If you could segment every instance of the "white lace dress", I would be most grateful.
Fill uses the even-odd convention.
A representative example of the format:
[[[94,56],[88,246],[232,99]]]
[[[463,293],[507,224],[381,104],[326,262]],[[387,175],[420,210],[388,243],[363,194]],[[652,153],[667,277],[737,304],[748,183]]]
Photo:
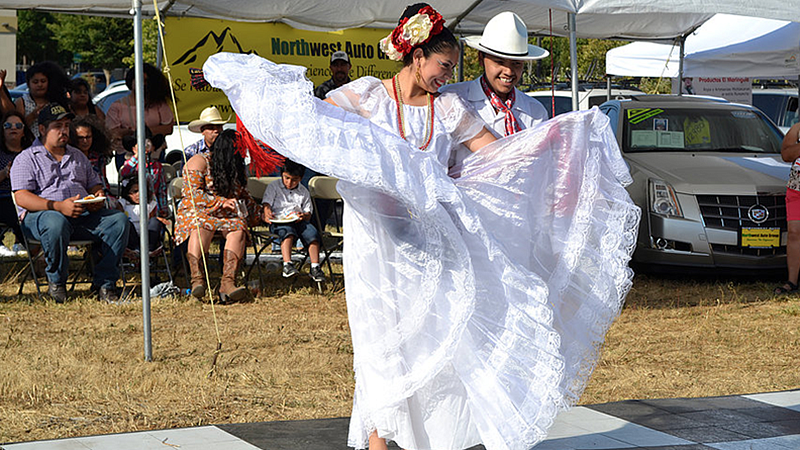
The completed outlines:
[[[396,105],[378,79],[359,80],[333,94],[341,109],[314,98],[303,67],[274,64],[257,56],[221,53],[210,57],[203,68],[207,81],[224,91],[248,130],[289,158],[340,179],[339,190],[346,203],[344,266],[349,319],[353,342],[356,385],[348,445],[364,449],[372,430],[408,450],[460,450],[483,442],[488,450],[527,450],[544,438],[558,412],[576,403],[598,359],[605,333],[619,312],[633,276],[628,266],[640,214],[621,184],[631,181],[605,117],[597,110],[567,114],[487,146],[465,160],[460,179],[446,176],[447,157],[456,144],[478,132],[478,120],[458,98],[442,95],[435,102],[434,136],[427,152],[416,149],[425,134],[426,107],[405,107],[408,143],[397,135]]]

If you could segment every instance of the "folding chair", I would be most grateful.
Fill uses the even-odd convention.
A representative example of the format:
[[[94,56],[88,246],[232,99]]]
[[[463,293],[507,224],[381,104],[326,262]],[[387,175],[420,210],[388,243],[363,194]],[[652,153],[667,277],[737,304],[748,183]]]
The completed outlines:
[[[169,164],[162,164],[162,168],[166,182],[169,183],[174,179],[177,177],[177,169],[173,166]]]
[[[246,273],[245,279],[249,281],[254,265],[258,272],[259,280],[262,280],[260,257],[265,250],[271,249],[272,244],[279,237],[271,232],[268,226],[259,226],[257,227],[250,227],[250,233],[255,254],[253,262],[250,266]],[[248,177],[247,189],[253,199],[260,205],[267,186],[271,183],[280,180],[280,177]]]
[[[30,275],[34,281],[37,291],[37,297],[41,301],[41,284],[36,274],[35,266],[35,262],[40,260],[44,261],[44,255],[40,241],[28,237],[24,230],[22,234],[27,252],[29,262],[30,272],[25,271],[20,283],[17,295],[21,295],[23,290],[24,285]],[[69,291],[74,291],[75,285],[79,276],[84,270],[88,269],[87,276],[94,272],[92,253],[93,247],[93,241],[89,240],[70,240],[69,242],[69,246],[83,248],[83,255],[79,269],[72,274],[72,285]],[[12,192],[12,197],[15,207],[17,207],[16,197],[14,192]],[[88,283],[92,283],[91,276]],[[38,248],[39,251],[34,251]]]
[[[337,284],[334,275],[330,259],[332,253],[343,249],[344,236],[343,232],[341,211],[343,210],[344,204],[341,196],[336,189],[338,179],[326,176],[314,176],[309,181],[309,189],[314,211],[315,221],[322,239],[321,248],[324,254],[324,260],[329,270],[330,278],[333,283],[332,289],[335,290]],[[332,213],[335,223],[334,230],[329,230],[321,220],[318,207],[318,200],[331,200],[335,202]]]
[[[181,267],[186,278],[188,280],[190,276],[184,251],[183,245],[179,247],[174,244],[175,230],[178,206],[183,196],[182,192],[183,184],[183,179],[178,176],[169,182],[167,191],[170,211],[172,216],[172,222],[171,227],[166,229],[170,245],[170,251],[174,265],[176,262],[175,257],[180,258]]]

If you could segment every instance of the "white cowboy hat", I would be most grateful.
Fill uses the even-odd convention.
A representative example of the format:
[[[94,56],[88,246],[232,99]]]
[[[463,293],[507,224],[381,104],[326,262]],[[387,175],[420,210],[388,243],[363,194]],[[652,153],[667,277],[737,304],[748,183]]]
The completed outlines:
[[[230,118],[226,119],[222,119],[220,112],[213,106],[204,109],[201,113],[199,119],[192,121],[188,124],[188,129],[193,132],[200,133],[203,125],[222,125],[228,122]]]
[[[549,55],[548,51],[540,47],[528,44],[527,29],[521,18],[513,12],[507,11],[496,15],[486,24],[482,36],[469,36],[464,39],[467,45],[485,53],[506,59],[519,60],[532,60],[545,58]]]

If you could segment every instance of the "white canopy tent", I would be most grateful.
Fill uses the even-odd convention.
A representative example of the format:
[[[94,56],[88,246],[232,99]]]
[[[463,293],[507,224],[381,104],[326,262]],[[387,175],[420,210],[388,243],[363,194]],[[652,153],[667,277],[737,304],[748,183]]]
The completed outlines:
[[[570,37],[570,52],[574,109],[578,109],[576,37],[594,38],[669,39],[687,34],[717,13],[727,13],[766,18],[800,21],[800,10],[785,0],[635,0],[430,0],[430,4],[439,11],[455,31],[466,34],[479,34],[487,21],[499,12],[512,10],[522,17],[531,33],[552,34]],[[298,28],[317,30],[335,30],[358,27],[374,27],[393,28],[403,5],[391,0],[296,0],[290,1],[262,0],[157,0],[157,9],[167,15],[214,18],[243,21],[283,22]],[[154,16],[155,10],[152,3],[145,4],[140,0],[0,0],[0,9],[33,9],[55,12],[126,16],[133,15],[135,20],[136,88],[137,118],[137,141],[140,149],[144,147],[144,122],[142,77],[141,16]],[[149,272],[146,252],[142,252],[142,282],[145,360],[152,360],[150,336]],[[144,166],[140,165],[139,176],[140,186],[146,186]],[[142,233],[141,248],[147,248],[147,233]],[[143,218],[142,229],[147,228]]]
[[[685,76],[697,77],[725,75],[731,77],[762,77],[796,79],[800,71],[800,23],[786,21],[717,14],[685,38],[683,72]],[[680,56],[679,45],[645,42],[635,42],[610,50],[606,56],[606,73],[610,75],[627,76],[667,77],[674,78],[679,76]]]

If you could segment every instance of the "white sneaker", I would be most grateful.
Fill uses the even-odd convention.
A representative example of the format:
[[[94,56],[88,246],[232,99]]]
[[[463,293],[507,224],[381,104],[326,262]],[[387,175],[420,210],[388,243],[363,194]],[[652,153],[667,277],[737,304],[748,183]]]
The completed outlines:
[[[18,256],[27,256],[27,251],[23,245],[19,243],[15,243],[12,248],[12,249],[16,254]]]
[[[0,245],[0,257],[12,257],[16,256],[16,252],[10,249],[4,245]]]

